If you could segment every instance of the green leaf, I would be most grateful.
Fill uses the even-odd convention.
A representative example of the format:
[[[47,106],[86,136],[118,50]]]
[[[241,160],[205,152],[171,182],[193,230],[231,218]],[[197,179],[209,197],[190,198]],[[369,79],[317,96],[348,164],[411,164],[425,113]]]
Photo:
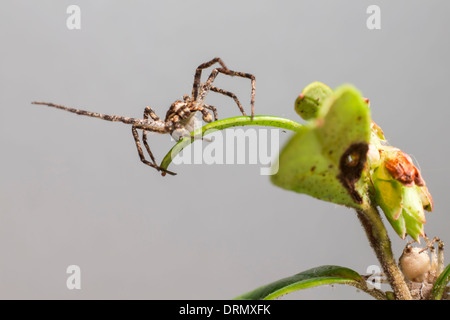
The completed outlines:
[[[375,296],[380,299],[385,297],[381,292],[368,290],[365,280],[356,272],[348,268],[330,265],[326,265],[310,269],[292,276],[271,283],[260,287],[254,290],[237,297],[234,299],[241,300],[269,300],[277,298],[285,294],[295,291],[322,285],[343,284],[354,286],[367,292]]]
[[[418,190],[414,187],[408,187],[404,186],[403,189],[403,206],[405,211],[417,221],[423,224],[426,222],[424,213],[423,206],[420,195],[418,194]]]
[[[253,121],[250,116],[245,116],[235,117],[219,120],[209,123],[202,127],[192,132],[191,133],[191,137],[186,137],[180,140],[166,155],[162,161],[160,167],[166,170],[175,157],[177,155],[186,147],[196,140],[192,137],[201,137],[218,130],[222,130],[233,127],[254,125],[255,126],[264,126],[275,127],[293,131],[297,131],[303,128],[301,124],[292,120],[279,117],[269,116],[254,116]]]
[[[375,198],[376,202],[382,209],[386,216],[386,217],[398,235],[403,239],[405,238],[407,230],[406,229],[405,220],[402,214],[403,210],[402,203],[402,185],[396,180],[391,178],[384,165],[382,165],[376,169],[372,175],[372,179],[375,187]]]
[[[435,283],[433,287],[431,298],[433,300],[441,300],[444,293],[446,289],[447,284],[450,282],[450,263],[443,271],[439,276]]]
[[[412,215],[411,216],[407,210],[402,210],[402,215],[404,219],[407,232],[415,241],[419,241],[419,237],[424,237],[424,225],[414,217]]]
[[[299,131],[282,150],[279,157],[279,171],[270,177],[274,184],[285,189],[307,194],[319,199],[359,209],[366,194],[366,185],[363,180],[363,169],[366,161],[368,146],[371,134],[371,123],[370,110],[360,94],[354,87],[347,85],[338,88],[334,94],[326,99],[318,112],[318,117],[303,127]]]

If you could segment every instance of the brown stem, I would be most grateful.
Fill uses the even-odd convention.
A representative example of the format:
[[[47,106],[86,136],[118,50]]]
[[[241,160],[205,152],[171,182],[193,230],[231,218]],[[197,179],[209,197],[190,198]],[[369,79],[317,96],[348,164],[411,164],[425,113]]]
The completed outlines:
[[[373,297],[378,300],[388,300],[386,295],[383,291],[373,288],[374,289],[369,289],[364,281],[363,283],[360,282],[355,282],[357,283],[353,284],[352,285],[361,290],[367,293]]]
[[[368,204],[360,210],[357,210],[357,215],[366,232],[370,244],[374,251],[393,290],[397,300],[411,300],[412,298],[409,290],[404,280],[404,277],[397,264],[392,252],[390,240],[384,225],[377,209]]]

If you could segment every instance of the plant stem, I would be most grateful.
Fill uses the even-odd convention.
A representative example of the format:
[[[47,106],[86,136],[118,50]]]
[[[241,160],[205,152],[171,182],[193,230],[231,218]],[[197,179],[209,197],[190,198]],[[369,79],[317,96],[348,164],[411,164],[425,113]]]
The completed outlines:
[[[194,137],[202,137],[215,131],[240,126],[259,126],[274,127],[289,130],[296,132],[304,126],[296,121],[279,117],[271,116],[257,115],[252,118],[249,116],[242,116],[224,119],[211,122],[202,127],[191,132],[191,137],[184,137],[167,153],[160,165],[161,168],[166,169],[178,153],[179,154],[187,146],[195,141]]]
[[[366,283],[357,282],[354,284],[350,284],[352,285],[358,289],[359,289],[365,292],[373,297],[378,300],[388,300],[386,294],[381,290],[375,289],[370,289],[368,288]]]
[[[397,264],[392,252],[390,239],[377,209],[369,204],[365,204],[362,209],[357,210],[357,215],[365,231],[371,246],[374,250],[377,257],[384,271],[393,290],[397,300],[411,300],[412,297],[408,288],[404,280],[404,277]]]

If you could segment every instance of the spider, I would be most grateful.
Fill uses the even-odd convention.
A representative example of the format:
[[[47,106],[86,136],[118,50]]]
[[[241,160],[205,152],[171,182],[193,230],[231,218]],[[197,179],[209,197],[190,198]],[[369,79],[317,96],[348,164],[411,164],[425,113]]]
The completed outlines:
[[[251,117],[253,120],[254,114],[255,86],[255,77],[251,74],[229,70],[221,59],[217,57],[198,66],[195,73],[191,97],[188,95],[183,95],[183,100],[176,100],[170,107],[166,114],[164,122],[156,115],[152,108],[146,107],[143,114],[143,119],[103,114],[72,108],[46,102],[32,102],[32,104],[49,106],[68,111],[80,115],[98,118],[109,121],[117,121],[132,125],[132,133],[140,159],[145,164],[161,172],[163,176],[167,173],[173,175],[177,174],[169,171],[158,166],[148,144],[147,137],[147,131],[164,134],[169,133],[176,140],[189,136],[195,125],[196,120],[194,116],[196,112],[201,112],[203,121],[208,122],[212,122],[211,110],[214,116],[214,121],[218,120],[218,115],[216,107],[204,103],[207,93],[211,91],[231,97],[236,103],[241,113],[245,116],[247,115],[237,97],[234,93],[213,86],[213,83],[219,73],[231,76],[235,76],[251,79]],[[206,82],[201,83],[202,70],[214,65],[216,63],[220,64],[220,67],[213,69]],[[142,129],[142,141],[152,161],[146,159],[139,139],[138,129]]]
[[[399,260],[399,266],[405,278],[406,283],[414,300],[428,300],[431,296],[434,284],[444,269],[444,244],[437,236],[430,241],[425,235],[426,246],[424,248],[414,247],[410,244],[415,243],[415,239],[407,243]],[[385,273],[378,273],[371,275],[365,275],[362,277],[368,281],[383,283],[388,283]],[[442,297],[442,300],[449,300],[450,287],[447,287]],[[430,255],[425,251],[430,250],[431,256],[430,261]],[[438,244],[436,253],[435,243]]]
[[[420,300],[423,299],[429,299],[434,283],[442,272],[444,268],[444,244],[440,239],[436,237],[430,241],[426,236],[425,238],[426,244],[425,248],[414,247],[410,245],[415,241],[408,242],[399,260],[400,267],[407,281],[408,286],[414,299]],[[431,255],[431,261],[427,251],[429,248]],[[438,244],[436,254],[435,243]]]

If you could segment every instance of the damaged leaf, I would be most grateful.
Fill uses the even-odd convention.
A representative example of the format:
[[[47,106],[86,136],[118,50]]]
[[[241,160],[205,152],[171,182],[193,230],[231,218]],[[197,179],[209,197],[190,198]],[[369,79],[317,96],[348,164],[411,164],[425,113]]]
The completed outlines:
[[[358,90],[348,84],[339,88],[325,99],[317,112],[317,116],[301,129],[288,143],[281,152],[279,158],[279,171],[271,177],[273,183],[282,188],[309,195],[323,200],[359,209],[366,195],[366,185],[362,178],[367,156],[368,146],[371,134],[371,123],[370,110]]]

